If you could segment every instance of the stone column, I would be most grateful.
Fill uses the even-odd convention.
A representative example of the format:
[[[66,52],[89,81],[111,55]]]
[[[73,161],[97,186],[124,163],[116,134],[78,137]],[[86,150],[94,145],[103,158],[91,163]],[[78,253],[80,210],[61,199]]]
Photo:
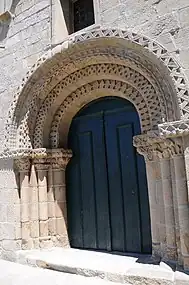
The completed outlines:
[[[152,246],[152,254],[155,256],[161,256],[161,246],[160,241],[161,243],[160,236],[160,231],[159,225],[160,227],[159,201],[157,197],[157,191],[161,190],[161,186],[159,174],[159,170],[158,166],[159,166],[157,157],[154,155],[152,147],[148,140],[148,135],[138,135],[140,136],[135,136],[133,139],[133,143],[136,148],[137,146],[137,149],[138,153],[144,156],[145,158],[147,174],[148,190],[149,199],[150,215],[151,224]]]
[[[47,182],[48,173],[49,165],[45,160],[36,159],[35,162],[35,166],[37,171],[38,185],[38,199],[39,219],[39,235],[40,247],[45,248],[51,247],[53,245],[51,240],[51,236],[49,236],[48,227],[48,206],[47,191],[48,187]]]
[[[174,262],[177,258],[176,238],[175,231],[175,225],[174,208],[173,197],[172,184],[171,169],[170,162],[170,158],[162,158],[160,161],[161,168],[162,186],[163,191],[164,209],[165,213],[166,237],[166,244],[167,248],[166,253],[166,258],[169,260],[173,260]]]
[[[181,250],[180,239],[179,219],[178,212],[178,204],[177,199],[176,186],[175,175],[174,160],[172,159],[170,160],[171,172],[172,184],[173,200],[174,208],[175,226],[176,243],[177,251],[177,257],[178,263],[179,265],[183,265]]]
[[[55,194],[53,182],[53,172],[52,165],[50,165],[48,173],[48,191],[47,195],[48,201],[48,228],[49,236],[51,236],[54,243],[55,241],[56,243],[56,220],[55,203]]]
[[[150,160],[146,159],[146,167],[147,173],[148,189],[149,199],[150,211],[151,225],[152,245],[152,254],[155,256],[160,256],[160,242],[159,227],[160,223],[159,218],[159,205],[158,205],[156,192],[157,188],[156,166],[157,161]]]
[[[15,159],[15,166],[17,167],[19,175],[20,193],[21,223],[22,249],[43,248],[48,248],[54,246],[52,245],[65,247],[69,246],[69,241],[67,231],[67,214],[66,199],[65,176],[65,169],[72,155],[71,151],[67,150],[59,149],[50,150],[46,149],[34,149],[22,154],[28,158],[19,158]]]
[[[33,240],[31,239],[30,220],[30,210],[29,212],[30,206],[30,195],[29,178],[30,164],[30,160],[27,158],[20,158],[15,160],[15,164],[17,169],[19,173],[20,193],[20,197],[21,217],[21,229],[22,245],[22,249],[32,249],[33,247]]]
[[[67,215],[66,194],[65,172],[65,170],[67,165],[71,157],[71,153],[70,151],[60,150],[52,150],[52,161],[51,159],[52,169],[53,184],[54,190],[54,197],[52,197],[52,193],[50,197],[55,199],[55,207],[56,227],[56,245],[64,247],[69,247],[69,240],[67,230]]]
[[[154,168],[156,180],[156,192],[157,210],[157,220],[159,232],[160,251],[159,255],[163,258],[165,256],[166,248],[166,236],[165,217],[165,211],[163,195],[162,182],[161,175],[161,171],[160,162],[156,157]]]
[[[35,167],[33,163],[32,164],[31,168],[30,181],[30,217],[31,233],[31,237],[33,240],[34,248],[38,248],[39,246],[39,203],[38,205],[39,200],[38,195],[39,197],[38,185]]]
[[[184,268],[188,270],[189,268],[189,214],[188,195],[188,191],[186,177],[186,170],[185,166],[184,155],[183,154],[177,155],[175,154],[173,157],[174,162],[175,174],[176,191],[178,207],[178,215],[180,234],[180,239],[181,251],[183,262]]]

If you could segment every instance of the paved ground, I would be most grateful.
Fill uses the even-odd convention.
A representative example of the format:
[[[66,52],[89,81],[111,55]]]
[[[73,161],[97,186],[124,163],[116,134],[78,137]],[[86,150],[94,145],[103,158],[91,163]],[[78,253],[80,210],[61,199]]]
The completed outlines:
[[[55,249],[41,251],[37,250],[33,251],[22,251],[18,252],[18,262],[32,264],[30,265],[46,268],[50,268],[59,271],[75,274],[75,276],[82,276],[98,278],[98,281],[107,280],[113,282],[134,284],[155,285],[170,285],[174,284],[183,285],[189,285],[189,275],[179,272],[174,272],[169,266],[162,262],[157,265],[138,263],[138,257],[121,256],[103,253],[73,249],[53,248]]]
[[[116,283],[109,282],[95,278],[88,278],[80,276],[70,274],[62,273],[50,270],[38,268],[34,268],[24,265],[14,263],[6,261],[0,260],[0,285],[98,285],[120,285]]]

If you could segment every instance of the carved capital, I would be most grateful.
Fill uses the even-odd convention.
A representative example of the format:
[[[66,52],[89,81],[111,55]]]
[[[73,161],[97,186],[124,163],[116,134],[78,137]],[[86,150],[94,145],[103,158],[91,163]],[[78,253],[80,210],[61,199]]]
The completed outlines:
[[[72,156],[72,151],[70,150],[62,150],[64,149],[54,150],[53,148],[51,155],[51,157],[49,159],[53,169],[65,169],[68,163]]]
[[[19,158],[21,159],[17,159],[13,162],[15,163],[15,168],[20,172],[29,172],[31,163],[30,160],[31,159],[25,158]]]
[[[157,158],[161,159],[170,158],[174,156],[183,154],[183,144],[182,139],[181,137],[177,137],[170,139],[161,137],[156,134],[158,133],[148,133],[150,134],[135,136],[133,139],[133,144],[137,149],[138,152],[143,155],[149,160],[152,160]]]
[[[36,171],[46,171],[48,170],[50,166],[49,163],[48,163],[46,158],[35,158],[33,161],[34,164],[36,169],[38,170]]]
[[[146,135],[142,135],[134,136],[133,139],[133,145],[137,148],[137,152],[145,157],[145,159],[150,160],[150,161],[155,159],[155,158],[152,145],[154,140],[155,140],[156,136],[156,134],[154,133],[150,135],[144,134]]]
[[[182,139],[180,138],[176,138],[172,139],[161,139],[163,140],[159,143],[155,143],[153,146],[153,149],[154,151],[160,159],[170,158],[174,156],[182,155],[183,153],[183,148]]]
[[[50,166],[55,169],[65,169],[69,161],[72,156],[72,152],[70,150],[58,149],[54,149],[46,150],[44,153],[44,150],[39,151],[39,149],[37,150],[34,151],[36,152],[32,155],[33,159],[33,162],[37,170],[48,170]]]
[[[154,159],[154,156],[153,151],[151,146],[147,145],[145,146],[141,146],[137,147],[137,152],[145,157],[145,159],[150,160],[150,161]]]

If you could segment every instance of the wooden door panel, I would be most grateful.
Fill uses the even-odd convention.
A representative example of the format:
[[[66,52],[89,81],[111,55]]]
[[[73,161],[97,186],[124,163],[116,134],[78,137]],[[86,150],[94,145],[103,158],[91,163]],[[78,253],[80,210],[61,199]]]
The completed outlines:
[[[79,169],[80,167],[78,162],[77,164],[77,158],[73,158],[67,167],[66,176],[66,182],[67,180],[66,186],[68,191],[66,196],[67,198],[68,221],[68,231],[70,243],[73,247],[79,248],[83,248],[84,247],[83,240],[83,230],[82,209],[82,202],[80,192],[80,176]]]
[[[93,153],[92,136],[93,136],[92,132],[85,132],[78,134],[79,145],[80,167],[80,175],[81,191],[80,196],[81,194],[82,208],[83,230],[83,243],[85,248],[89,248],[96,249],[97,245],[96,236],[96,220],[95,197],[95,181],[94,176]]]
[[[137,181],[136,164],[133,145],[132,144],[132,139],[134,134],[133,123],[135,118],[136,120],[135,114],[127,112],[122,112],[118,111],[118,112],[105,113],[105,131],[106,137],[107,159],[108,171],[109,189],[110,201],[112,202],[110,205],[112,238],[113,250],[123,251],[140,252],[141,250],[140,216],[139,202],[138,197],[138,188]]]
[[[136,167],[136,162],[134,150],[132,144],[133,131],[133,127],[130,123],[117,128],[118,136],[120,153],[119,151],[119,156],[121,167],[122,190],[123,192],[123,201],[125,228],[126,252],[141,252],[141,234],[140,229],[141,231],[140,218],[140,212],[138,192],[137,178]]]
[[[72,126],[73,137],[72,140],[76,140],[76,135],[78,143],[71,147],[76,155],[73,159],[77,165],[76,167],[73,162],[71,172],[79,171],[79,181],[77,188],[80,192],[80,207],[78,204],[75,209],[72,208],[73,213],[80,211],[80,215],[82,218],[82,231],[83,247],[86,248],[107,250],[111,250],[111,240],[110,235],[108,195],[107,173],[106,166],[104,137],[103,122],[102,114],[98,114],[92,116],[82,117],[75,120]],[[77,190],[76,189],[70,188],[71,193]],[[81,231],[78,231],[78,235],[81,235]],[[72,223],[73,217],[70,222]]]

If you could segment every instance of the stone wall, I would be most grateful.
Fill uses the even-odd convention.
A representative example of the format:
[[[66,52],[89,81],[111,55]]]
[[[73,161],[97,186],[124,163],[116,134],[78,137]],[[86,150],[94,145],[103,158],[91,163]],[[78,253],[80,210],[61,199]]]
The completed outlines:
[[[50,48],[51,42],[51,8],[49,0],[21,0],[23,1],[13,0],[9,7],[7,7],[11,13],[13,18],[5,16],[2,20],[0,18],[0,149],[2,152],[4,140],[4,128],[9,108],[14,95],[23,78],[27,72],[40,56],[42,56],[46,50]],[[17,250],[21,248],[20,206],[19,203],[19,193],[17,183],[13,169],[13,160],[5,160],[0,162],[0,242],[1,252],[4,258],[13,258],[11,250]]]
[[[164,46],[168,51],[172,52],[180,63],[189,79],[189,4],[188,0],[181,0],[177,1],[173,0],[141,0],[137,1],[129,0],[95,0],[100,2],[100,20],[101,24],[114,27],[131,30],[136,33],[145,35],[155,40]]]

